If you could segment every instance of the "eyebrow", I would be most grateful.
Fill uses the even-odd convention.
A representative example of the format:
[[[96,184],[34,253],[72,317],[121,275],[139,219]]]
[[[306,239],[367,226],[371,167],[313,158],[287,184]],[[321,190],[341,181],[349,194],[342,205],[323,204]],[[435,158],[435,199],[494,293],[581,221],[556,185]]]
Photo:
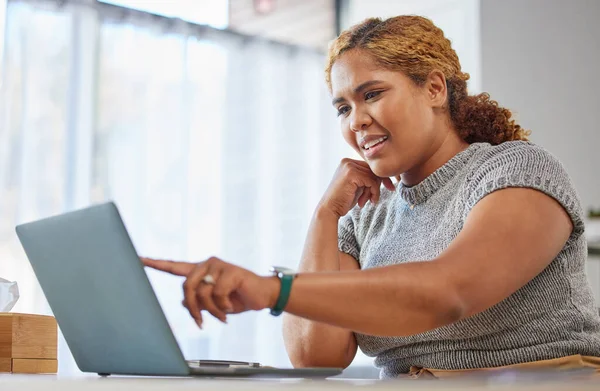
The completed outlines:
[[[360,93],[364,90],[376,84],[382,83],[382,81],[380,80],[370,80],[372,81],[368,81],[361,84],[355,88],[354,87],[353,94],[355,95]],[[335,105],[344,101],[346,100],[342,97],[337,97],[332,100],[332,105],[336,106]]]

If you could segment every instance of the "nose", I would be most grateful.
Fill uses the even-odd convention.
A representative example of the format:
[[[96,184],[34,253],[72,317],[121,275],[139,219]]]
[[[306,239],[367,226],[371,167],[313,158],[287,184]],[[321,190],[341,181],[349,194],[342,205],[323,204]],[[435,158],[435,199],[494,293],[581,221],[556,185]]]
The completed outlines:
[[[354,132],[359,132],[369,127],[372,123],[372,119],[368,113],[363,110],[356,109],[351,112],[350,125],[350,129]]]

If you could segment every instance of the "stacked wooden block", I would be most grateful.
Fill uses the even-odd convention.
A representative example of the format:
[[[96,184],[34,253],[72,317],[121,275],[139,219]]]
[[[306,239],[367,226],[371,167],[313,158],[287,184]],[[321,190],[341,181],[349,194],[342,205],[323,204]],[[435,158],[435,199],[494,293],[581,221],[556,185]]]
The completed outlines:
[[[0,372],[19,373],[56,373],[58,368],[57,357],[57,324],[55,318],[51,316],[5,313],[0,313]]]

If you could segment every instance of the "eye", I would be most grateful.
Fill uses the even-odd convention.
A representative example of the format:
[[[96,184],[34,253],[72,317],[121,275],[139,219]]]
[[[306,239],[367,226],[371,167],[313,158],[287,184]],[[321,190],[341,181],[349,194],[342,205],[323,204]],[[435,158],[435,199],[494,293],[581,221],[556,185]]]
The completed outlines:
[[[345,114],[350,110],[349,106],[345,105],[341,106],[337,109],[337,116],[340,116]]]
[[[383,91],[370,91],[366,93],[365,94],[365,99],[367,100],[372,99],[378,96]]]

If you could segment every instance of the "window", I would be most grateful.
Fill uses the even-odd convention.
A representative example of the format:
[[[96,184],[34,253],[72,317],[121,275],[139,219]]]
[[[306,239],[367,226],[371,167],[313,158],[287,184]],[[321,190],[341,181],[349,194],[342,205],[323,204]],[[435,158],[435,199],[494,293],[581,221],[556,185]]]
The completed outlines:
[[[223,29],[228,26],[228,0],[98,0],[103,2],[139,10],[170,17],[179,18],[193,23],[209,25],[213,27]]]

